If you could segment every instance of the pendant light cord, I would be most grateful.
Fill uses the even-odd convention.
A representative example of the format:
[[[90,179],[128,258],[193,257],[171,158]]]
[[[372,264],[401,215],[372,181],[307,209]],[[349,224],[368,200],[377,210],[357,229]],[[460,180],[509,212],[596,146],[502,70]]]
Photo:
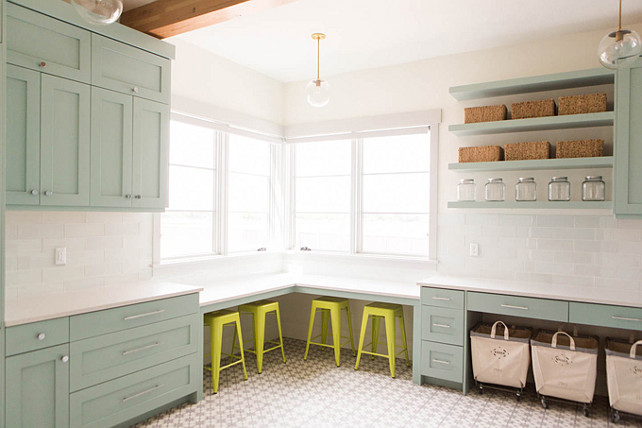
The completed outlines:
[[[320,38],[317,38],[317,81],[321,80],[320,79]]]
[[[619,23],[618,30],[619,32],[622,28],[622,0],[620,0],[619,3]]]

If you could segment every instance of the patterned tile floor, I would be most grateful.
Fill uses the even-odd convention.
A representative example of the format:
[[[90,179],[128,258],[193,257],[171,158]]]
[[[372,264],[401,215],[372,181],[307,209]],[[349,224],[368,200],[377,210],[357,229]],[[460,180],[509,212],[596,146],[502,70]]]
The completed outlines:
[[[249,353],[247,357],[248,381],[244,381],[240,365],[222,371],[218,395],[212,395],[211,372],[205,371],[204,390],[205,398],[197,404],[185,404],[141,423],[134,427],[208,428],[249,427],[507,427],[610,427],[607,398],[599,397],[593,405],[591,417],[585,418],[581,406],[553,401],[548,410],[543,409],[534,392],[528,391],[519,404],[511,394],[489,390],[482,395],[472,391],[467,397],[451,389],[426,385],[420,386],[411,383],[411,369],[406,367],[403,360],[397,359],[397,379],[390,378],[387,360],[380,358],[363,358],[358,372],[353,369],[355,358],[347,351],[342,352],[342,365],[337,369],[331,350],[312,346],[307,362],[302,360],[306,342],[285,338],[287,364],[282,364],[278,350],[265,355],[263,374],[256,374],[256,359]],[[624,415],[616,427],[642,427],[642,419]]]

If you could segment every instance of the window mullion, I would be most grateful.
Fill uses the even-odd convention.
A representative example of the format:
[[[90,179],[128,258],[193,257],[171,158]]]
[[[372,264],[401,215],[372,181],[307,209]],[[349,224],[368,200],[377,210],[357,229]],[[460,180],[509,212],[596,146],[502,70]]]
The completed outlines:
[[[219,172],[218,177],[218,212],[218,250],[219,254],[228,255],[228,209],[229,169],[229,135],[224,132],[219,132],[218,168]]]
[[[350,252],[354,254],[362,252],[362,212],[363,190],[363,158],[362,154],[363,150],[363,138],[356,138],[352,140],[352,160],[351,164],[352,168],[351,179],[352,184],[351,189],[351,197],[352,201],[351,212],[351,245]]]

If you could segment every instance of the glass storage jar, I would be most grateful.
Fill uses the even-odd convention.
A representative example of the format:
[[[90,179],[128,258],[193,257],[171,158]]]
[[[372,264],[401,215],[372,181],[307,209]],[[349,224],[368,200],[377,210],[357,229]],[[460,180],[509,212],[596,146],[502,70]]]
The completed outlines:
[[[476,201],[476,189],[474,179],[461,179],[457,187],[457,201]]]
[[[586,176],[585,180],[582,184],[582,201],[605,201],[605,183],[602,178],[602,176]]]
[[[490,178],[485,186],[485,201],[505,201],[505,185],[502,178]]]
[[[535,179],[532,177],[528,177],[526,178],[519,178],[515,188],[515,201],[536,201],[537,197]]]
[[[549,201],[570,201],[570,183],[567,177],[553,177],[549,183],[548,196]]]

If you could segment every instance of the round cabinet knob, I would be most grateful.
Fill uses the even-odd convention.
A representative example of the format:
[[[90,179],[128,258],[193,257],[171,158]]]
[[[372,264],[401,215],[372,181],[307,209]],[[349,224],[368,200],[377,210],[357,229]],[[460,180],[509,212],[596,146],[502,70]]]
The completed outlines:
[[[132,92],[137,94],[139,91],[138,87],[133,87],[132,90]]]
[[[135,195],[135,199],[142,199],[142,197],[139,193],[139,195]]]
[[[34,189],[30,191],[30,194],[34,196],[37,196],[39,193],[40,192],[36,189]]]
[[[42,61],[38,64],[39,66],[40,67],[45,68],[47,65],[47,63],[43,61]]]
[[[66,355],[61,357],[61,361],[64,363],[67,363],[69,360],[69,356]]]
[[[37,334],[37,339],[41,341],[45,339],[46,337],[45,333],[41,332],[42,333]]]
[[[44,194],[46,196],[52,196],[53,194],[53,192],[51,191],[45,191]]]
[[[123,196],[127,199],[130,199],[131,198],[131,194],[127,194]]]

